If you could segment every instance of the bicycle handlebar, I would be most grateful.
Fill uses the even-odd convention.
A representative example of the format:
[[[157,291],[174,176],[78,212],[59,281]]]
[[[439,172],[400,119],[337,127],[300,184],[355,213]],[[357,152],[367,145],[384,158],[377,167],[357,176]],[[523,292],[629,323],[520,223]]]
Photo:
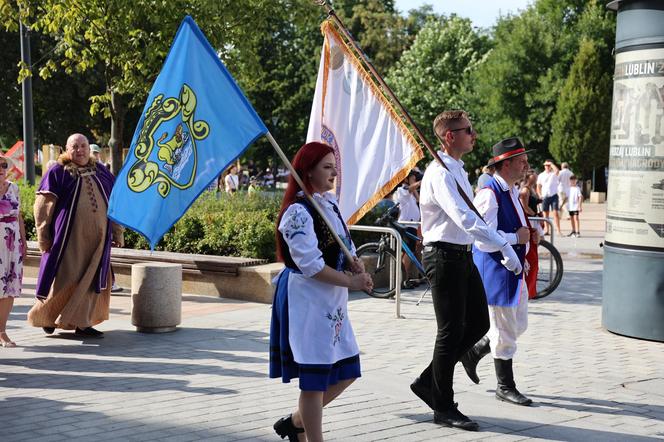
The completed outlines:
[[[376,223],[380,225],[386,224],[386,220],[391,216],[392,216],[395,211],[399,208],[399,203],[396,203],[395,205],[391,207],[382,215],[377,219]]]

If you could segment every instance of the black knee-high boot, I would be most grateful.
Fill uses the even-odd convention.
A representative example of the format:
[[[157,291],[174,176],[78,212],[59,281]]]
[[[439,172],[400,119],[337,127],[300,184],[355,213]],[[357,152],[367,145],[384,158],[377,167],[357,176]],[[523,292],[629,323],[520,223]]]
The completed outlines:
[[[532,404],[532,400],[520,393],[516,388],[513,374],[512,359],[506,360],[498,359],[494,359],[494,363],[497,379],[496,398],[499,400],[519,405],[527,406]]]
[[[479,361],[490,352],[489,337],[484,336],[469,350],[460,358],[460,362],[462,363],[469,378],[477,385],[480,381],[476,371]]]

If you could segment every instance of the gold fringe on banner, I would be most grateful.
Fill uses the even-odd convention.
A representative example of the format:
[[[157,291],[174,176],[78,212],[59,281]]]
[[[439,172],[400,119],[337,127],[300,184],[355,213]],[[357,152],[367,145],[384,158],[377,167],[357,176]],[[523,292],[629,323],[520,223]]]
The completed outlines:
[[[321,30],[325,37],[326,58],[325,63],[323,98],[323,110],[326,90],[329,61],[330,46],[327,40],[329,33],[337,42],[349,61],[353,64],[375,98],[381,102],[393,120],[410,143],[413,150],[413,154],[404,168],[399,171],[385,184],[361,207],[349,218],[348,224],[354,224],[362,218],[365,214],[397,185],[406,178],[407,174],[417,163],[424,156],[421,147],[411,131],[403,121],[399,113],[394,107],[392,103],[385,95],[370,73],[345,40],[336,30],[332,21],[328,19],[321,24]]]

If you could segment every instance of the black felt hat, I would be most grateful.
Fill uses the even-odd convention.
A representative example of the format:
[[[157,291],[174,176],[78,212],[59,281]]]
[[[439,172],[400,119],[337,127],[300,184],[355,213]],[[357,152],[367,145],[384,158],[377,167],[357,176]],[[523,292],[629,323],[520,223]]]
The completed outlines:
[[[517,137],[512,137],[503,140],[495,144],[492,148],[493,156],[486,165],[490,166],[494,165],[502,161],[532,152],[535,149],[526,150],[521,140]]]

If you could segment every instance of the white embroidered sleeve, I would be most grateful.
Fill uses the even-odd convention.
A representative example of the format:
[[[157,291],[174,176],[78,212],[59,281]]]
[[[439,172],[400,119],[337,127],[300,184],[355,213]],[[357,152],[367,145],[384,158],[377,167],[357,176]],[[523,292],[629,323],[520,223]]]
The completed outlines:
[[[307,209],[300,204],[293,204],[285,210],[279,226],[279,230],[282,234],[287,245],[291,256],[300,271],[307,277],[312,277],[321,271],[325,265],[322,255],[322,253],[318,247],[318,240],[314,231],[313,220]]]

